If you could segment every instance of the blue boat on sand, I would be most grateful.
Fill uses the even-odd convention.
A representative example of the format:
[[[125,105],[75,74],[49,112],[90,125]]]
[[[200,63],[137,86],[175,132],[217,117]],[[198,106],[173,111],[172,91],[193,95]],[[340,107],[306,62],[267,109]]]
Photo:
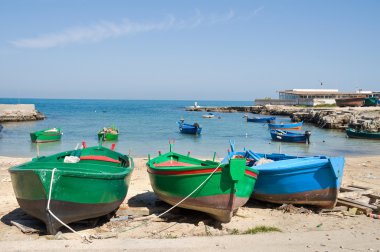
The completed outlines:
[[[184,120],[180,120],[180,121],[176,123],[178,124],[180,132],[186,134],[194,134],[196,135],[201,134],[202,129],[198,123],[190,124],[188,124],[184,123]]]
[[[247,117],[247,122],[253,122],[264,123],[268,123],[272,122],[276,120],[276,117],[255,117],[251,118]]]
[[[296,123],[269,123],[268,125],[269,129],[273,129],[288,130],[300,130],[302,128],[303,122],[298,122]]]
[[[330,157],[324,156],[302,157],[291,156],[283,154],[265,154],[255,153],[249,150],[245,150],[241,152],[236,152],[232,143],[231,146],[231,151],[223,161],[224,162],[229,159],[232,155],[240,155],[248,158],[247,166],[253,166],[260,172],[257,180],[252,198],[263,201],[281,204],[292,204],[311,205],[323,208],[331,208],[335,207],[337,201],[339,189],[341,185],[345,162],[344,157]]]
[[[275,130],[270,130],[270,132],[271,136],[274,141],[291,142],[300,143],[310,143],[310,139],[311,133],[310,131],[305,131],[305,133],[300,133],[288,131],[273,129]]]

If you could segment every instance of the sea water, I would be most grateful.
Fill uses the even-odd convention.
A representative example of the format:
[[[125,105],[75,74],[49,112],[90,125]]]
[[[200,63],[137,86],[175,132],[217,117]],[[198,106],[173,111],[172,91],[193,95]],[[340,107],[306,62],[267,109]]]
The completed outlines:
[[[74,149],[77,144],[85,141],[88,146],[98,145],[97,134],[103,127],[116,126],[119,130],[119,139],[115,142],[104,142],[104,146],[110,147],[112,143],[116,143],[116,150],[134,157],[145,157],[149,154],[155,156],[158,151],[165,152],[169,150],[169,141],[174,142],[173,150],[185,154],[189,151],[194,156],[209,158],[216,152],[217,158],[222,158],[228,153],[230,139],[236,142],[235,146],[238,151],[246,147],[256,152],[267,153],[279,152],[289,154],[302,156],[307,155],[327,155],[331,156],[346,155],[380,155],[380,146],[378,141],[374,140],[352,139],[347,138],[344,131],[321,129],[305,122],[301,132],[308,130],[312,131],[311,144],[287,143],[273,142],[266,123],[247,123],[243,113],[214,113],[215,117],[211,119],[201,117],[206,112],[195,112],[185,111],[185,107],[193,105],[195,101],[127,100],[97,100],[75,99],[8,99],[2,98],[0,103],[13,104],[35,104],[37,109],[48,118],[40,121],[2,123],[4,127],[0,135],[0,156],[19,156],[32,157],[37,155],[37,148],[41,156]],[[29,133],[52,127],[62,128],[63,134],[61,141],[41,144],[36,144],[31,142]],[[192,124],[196,122],[202,126],[202,134],[198,136],[180,134],[177,123],[182,117],[186,123]],[[250,101],[197,101],[200,106],[248,106],[254,103]],[[276,117],[283,121],[289,121],[288,117]]]

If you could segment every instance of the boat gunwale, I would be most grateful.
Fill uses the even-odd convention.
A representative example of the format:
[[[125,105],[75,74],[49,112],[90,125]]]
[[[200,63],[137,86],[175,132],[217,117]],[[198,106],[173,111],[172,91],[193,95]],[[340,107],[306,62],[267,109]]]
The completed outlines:
[[[27,171],[32,171],[36,173],[43,172],[51,172],[55,167],[61,175],[75,177],[98,178],[96,179],[116,177],[114,179],[122,178],[126,176],[133,171],[134,167],[134,163],[133,158],[127,155],[122,154],[118,152],[110,150],[115,153],[121,158],[125,157],[124,161],[129,160],[129,166],[120,166],[113,163],[98,161],[100,163],[90,163],[86,161],[82,160],[77,163],[66,163],[52,160],[48,162],[39,161],[46,158],[51,159],[62,158],[70,155],[74,150],[54,154],[49,156],[43,156],[25,163],[15,166],[11,167],[8,172],[13,173]],[[81,166],[97,167],[101,167],[105,169],[120,169],[120,171],[115,171],[111,172],[101,171],[95,172],[91,169],[81,168]],[[49,167],[37,167],[39,166],[51,166]],[[107,148],[102,147],[100,148],[108,150]],[[91,148],[99,148],[97,147],[88,147]]]
[[[183,171],[183,172],[187,171],[198,170],[196,171],[211,169],[215,169],[218,165],[220,169],[222,169],[229,165],[228,163],[220,163],[215,161],[207,160],[203,160],[187,156],[173,152],[168,152],[152,159],[145,164],[148,168],[148,173],[150,168],[153,171]],[[162,158],[166,156],[167,157],[173,154],[186,159],[191,159],[196,160],[202,162],[199,164],[195,164],[192,166],[165,166],[155,167],[154,164],[154,160],[158,158]],[[255,168],[247,166],[245,166],[245,169],[257,175],[259,172]],[[209,165],[202,166],[201,163],[208,163]],[[184,175],[200,175],[198,174],[182,174]],[[160,175],[164,175],[162,174],[153,173],[151,174]]]

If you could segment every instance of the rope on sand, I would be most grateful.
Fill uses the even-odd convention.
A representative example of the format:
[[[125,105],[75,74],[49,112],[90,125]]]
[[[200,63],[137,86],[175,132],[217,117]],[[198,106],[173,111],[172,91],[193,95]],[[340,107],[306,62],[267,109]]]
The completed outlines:
[[[135,221],[143,221],[143,223],[139,225],[132,227],[123,231],[123,232],[132,230],[148,223],[154,220],[155,219],[159,218],[172,210],[182,203],[192,195],[207,182],[218,169],[221,165],[223,163],[220,163],[210,174],[203,182],[188,195],[180,201],[164,212],[156,216],[152,215],[134,220]]]

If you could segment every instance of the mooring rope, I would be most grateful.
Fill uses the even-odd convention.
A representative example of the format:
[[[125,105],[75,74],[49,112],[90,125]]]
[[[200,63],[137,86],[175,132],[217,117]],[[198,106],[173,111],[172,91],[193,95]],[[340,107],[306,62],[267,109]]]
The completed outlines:
[[[55,172],[57,169],[58,168],[54,168],[52,171],[51,179],[50,184],[48,199],[48,201],[46,209],[53,218],[55,219],[64,226],[74,233],[78,235],[82,238],[88,241],[87,236],[79,233],[66,224],[55,215],[50,209],[50,205],[52,189],[54,177]]]
[[[137,228],[150,222],[157,218],[159,218],[165,214],[169,212],[175,208],[182,203],[192,195],[209,180],[211,177],[218,169],[222,164],[221,162],[210,174],[203,182],[188,195],[180,201],[164,212],[156,216],[151,215],[143,218],[137,219],[134,221],[143,221],[143,223],[139,225],[130,228],[130,229],[125,230],[123,231],[128,231]]]

